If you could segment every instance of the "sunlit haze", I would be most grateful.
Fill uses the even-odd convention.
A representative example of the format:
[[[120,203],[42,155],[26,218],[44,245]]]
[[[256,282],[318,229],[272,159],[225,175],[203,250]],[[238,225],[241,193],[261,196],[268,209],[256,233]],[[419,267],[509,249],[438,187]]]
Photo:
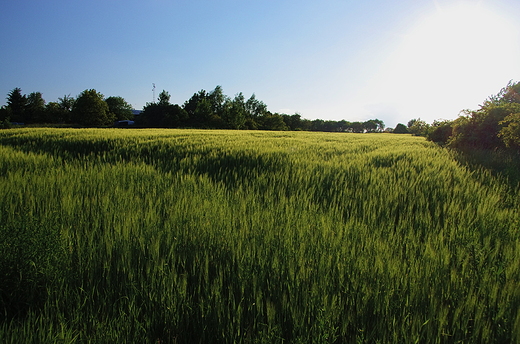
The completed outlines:
[[[181,104],[197,91],[221,85],[225,94],[232,96],[241,91],[247,98],[253,93],[268,106],[269,111],[291,114],[298,112],[305,118],[355,121],[379,118],[389,127],[418,117],[430,123],[437,119],[454,119],[462,109],[475,109],[490,95],[496,93],[511,80],[520,81],[520,2],[516,0],[474,1],[407,0],[398,2],[387,0],[276,1],[200,0],[189,1],[147,0],[140,1],[96,0],[86,2],[21,0],[4,2],[0,16],[0,105],[4,105],[9,91],[19,86],[24,94],[39,91],[48,103],[68,94],[75,96],[84,90],[93,88],[107,96],[122,96],[138,110],[152,100],[152,83],[170,93],[172,102]]]
[[[467,108],[476,109],[489,95],[497,93],[509,79],[517,78],[520,74],[520,55],[518,30],[504,18],[489,10],[482,3],[459,3],[454,5],[438,6],[434,12],[418,19],[416,24],[403,36],[401,41],[374,75],[368,87],[360,92],[360,98],[353,102],[364,108],[366,117],[372,114],[404,123],[411,118],[421,117],[429,122],[435,119],[456,117],[459,111]]]

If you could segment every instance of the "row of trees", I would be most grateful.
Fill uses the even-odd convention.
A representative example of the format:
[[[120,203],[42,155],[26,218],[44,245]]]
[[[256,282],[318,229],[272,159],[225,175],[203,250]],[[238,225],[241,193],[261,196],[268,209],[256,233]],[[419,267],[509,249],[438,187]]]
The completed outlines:
[[[137,126],[170,128],[179,127],[202,128],[236,129],[287,130],[297,130],[362,133],[367,132],[381,132],[385,129],[383,121],[377,119],[360,122],[303,119],[300,114],[289,115],[269,112],[265,103],[257,99],[254,94],[247,100],[241,92],[232,98],[224,94],[221,85],[209,92],[202,90],[196,93],[182,105],[172,104],[169,93],[163,90],[155,102],[147,103],[140,115],[135,118]],[[20,88],[15,88],[7,96],[7,106],[0,108],[0,121],[20,123],[63,123],[90,126],[105,126],[121,120],[134,119],[131,106],[121,97],[114,96],[106,98],[100,93],[92,89],[84,91],[75,98],[68,95],[55,102],[46,103],[40,92],[34,92],[28,95],[23,95]]]
[[[158,102],[149,103],[144,107],[143,112],[139,118],[138,125],[153,127],[184,127],[203,128],[281,130],[302,130],[340,132],[383,132],[385,123],[377,119],[364,122],[332,121],[303,119],[299,114],[289,115],[269,112],[265,103],[257,99],[254,93],[247,101],[242,93],[239,93],[232,98],[225,95],[220,85],[213,90],[209,92],[202,90],[196,93],[181,106],[170,103],[170,95],[164,90],[159,94]]]
[[[55,102],[46,103],[40,92],[34,92],[24,96],[20,88],[15,88],[8,94],[7,101],[7,106],[0,108],[0,121],[31,124],[32,123],[72,123],[89,126],[111,125],[116,120],[133,119],[132,106],[125,101],[123,97],[113,96],[106,98],[100,93],[92,89],[84,91],[75,98],[67,95]]]
[[[377,119],[360,122],[316,120],[303,119],[299,114],[289,115],[269,112],[265,103],[257,99],[254,93],[248,100],[241,92],[232,98],[225,95],[221,86],[217,86],[212,92],[202,90],[196,93],[181,106],[170,102],[170,95],[165,91],[161,92],[156,102],[146,104],[141,114],[136,120],[138,127],[180,127],[203,128],[280,130],[299,130],[360,133],[369,132],[381,132],[385,130],[384,123]],[[520,148],[520,82],[510,82],[498,94],[490,96],[477,110],[466,110],[454,121],[435,121],[430,125],[419,118],[410,120],[407,125],[398,124],[393,132],[425,136],[432,141],[456,148],[476,148],[493,149],[505,147]],[[46,103],[39,91],[23,95],[20,88],[15,88],[7,96],[7,106],[0,107],[0,125],[11,123],[63,123],[90,126],[105,126],[121,120],[134,119],[132,107],[124,98],[117,96],[105,97],[94,89],[85,90],[75,98],[67,95],[55,102]]]
[[[510,148],[520,150],[520,82],[514,82],[510,81],[498,94],[488,97],[477,110],[464,110],[456,120],[445,120],[435,121],[430,125],[419,119],[414,119],[408,122],[408,126],[404,130],[415,135],[425,136],[431,141],[450,147],[465,150],[470,149],[497,149]]]

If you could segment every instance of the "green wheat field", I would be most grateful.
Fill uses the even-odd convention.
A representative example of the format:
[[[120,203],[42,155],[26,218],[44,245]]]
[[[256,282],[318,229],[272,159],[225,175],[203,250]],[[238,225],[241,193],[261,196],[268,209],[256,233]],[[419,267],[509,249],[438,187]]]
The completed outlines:
[[[419,137],[406,135],[291,132],[109,129],[25,129],[0,130],[0,343],[450,343],[509,343],[520,342],[520,192],[484,169],[471,169],[457,162],[453,153]]]

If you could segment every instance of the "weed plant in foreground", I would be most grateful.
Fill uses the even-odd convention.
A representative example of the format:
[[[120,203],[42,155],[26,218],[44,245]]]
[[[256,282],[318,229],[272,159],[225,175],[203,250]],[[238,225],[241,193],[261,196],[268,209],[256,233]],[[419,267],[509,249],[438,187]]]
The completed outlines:
[[[71,129],[17,129],[0,131],[0,340],[4,343],[510,343],[520,341],[520,236],[519,196],[505,183],[484,170],[471,171],[459,164],[451,153],[417,137],[381,134],[232,131]]]

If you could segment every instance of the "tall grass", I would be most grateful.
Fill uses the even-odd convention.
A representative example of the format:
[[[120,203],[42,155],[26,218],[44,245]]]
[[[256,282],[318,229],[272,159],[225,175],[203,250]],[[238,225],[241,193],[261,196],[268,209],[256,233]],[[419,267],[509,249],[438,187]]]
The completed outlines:
[[[473,171],[459,164],[450,153],[417,137],[390,135],[175,130],[19,129],[0,131],[0,320],[0,342],[4,343],[211,343],[455,343],[459,342],[506,343],[520,340],[520,275],[519,196],[485,170]]]

